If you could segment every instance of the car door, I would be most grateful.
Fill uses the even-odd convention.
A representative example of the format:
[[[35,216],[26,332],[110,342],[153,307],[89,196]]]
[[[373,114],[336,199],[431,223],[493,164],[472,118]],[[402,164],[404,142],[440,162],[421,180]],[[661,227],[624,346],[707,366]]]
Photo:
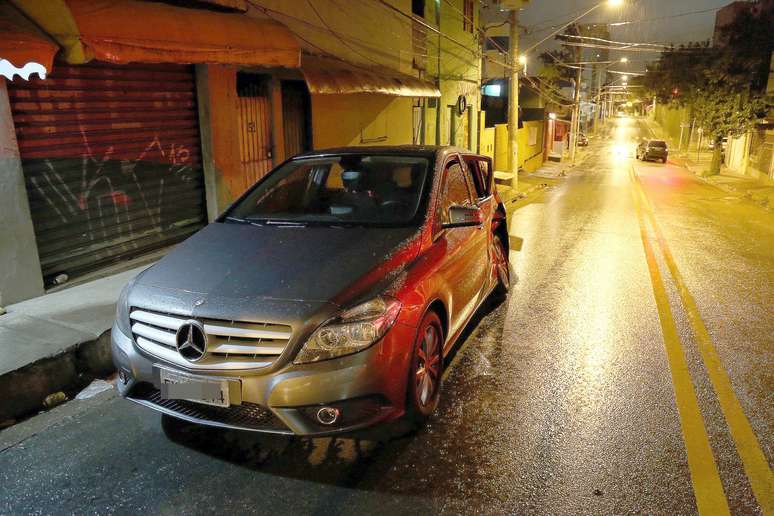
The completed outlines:
[[[492,228],[496,205],[491,186],[491,164],[488,158],[474,155],[463,156],[470,183],[473,185],[474,202],[482,211],[484,222],[482,228]],[[480,248],[480,258],[476,264],[480,278],[480,288],[479,299],[487,294],[492,286],[491,264],[493,263],[493,231],[480,231],[478,237]]]
[[[445,248],[444,259],[439,271],[450,291],[449,309],[450,321],[450,335],[455,334],[466,321],[475,309],[479,299],[482,276],[482,268],[486,259],[486,247],[484,226],[440,228],[436,236],[436,242]],[[474,206],[473,189],[461,160],[456,157],[446,163],[436,218],[439,218],[439,225],[449,221],[449,208],[454,205]]]

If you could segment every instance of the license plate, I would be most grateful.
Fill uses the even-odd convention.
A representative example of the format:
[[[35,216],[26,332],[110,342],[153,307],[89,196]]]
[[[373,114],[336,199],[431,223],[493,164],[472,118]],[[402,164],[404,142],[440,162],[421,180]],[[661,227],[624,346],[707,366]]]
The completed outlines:
[[[203,377],[183,374],[159,368],[161,395],[162,399],[172,399],[185,400],[210,405],[224,407],[230,406],[229,391],[229,381],[214,380]]]

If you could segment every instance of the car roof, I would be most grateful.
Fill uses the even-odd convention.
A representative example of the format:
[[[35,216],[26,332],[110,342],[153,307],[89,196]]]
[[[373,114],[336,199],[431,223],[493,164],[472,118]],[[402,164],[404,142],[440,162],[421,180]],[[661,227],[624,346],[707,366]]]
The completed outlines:
[[[331,148],[309,151],[293,157],[292,159],[302,159],[312,157],[321,157],[348,154],[364,154],[397,155],[422,156],[432,159],[443,159],[450,154],[479,155],[466,149],[452,146],[418,145],[384,145],[380,146],[354,146]]]

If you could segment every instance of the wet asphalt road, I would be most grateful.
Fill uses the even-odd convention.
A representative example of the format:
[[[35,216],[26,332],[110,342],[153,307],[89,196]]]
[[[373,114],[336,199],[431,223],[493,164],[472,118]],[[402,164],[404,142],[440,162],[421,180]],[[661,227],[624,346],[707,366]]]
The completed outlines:
[[[693,514],[699,503],[725,501],[734,514],[756,514],[767,501],[774,447],[774,214],[704,184],[674,164],[641,163],[633,160],[633,141],[648,131],[642,121],[621,119],[607,137],[594,139],[569,176],[537,196],[514,206],[510,232],[524,244],[510,257],[519,279],[506,303],[483,309],[450,364],[437,417],[424,431],[385,443],[351,439],[289,439],[183,427],[170,439],[163,434],[158,415],[106,393],[87,401],[72,402],[0,433],[0,513],[176,513],[245,512],[285,514],[475,513],[594,514],[626,513]],[[672,274],[647,210],[659,226],[679,279]],[[719,359],[720,369],[707,366],[706,340]],[[723,513],[723,503],[703,506],[706,513]],[[702,435],[711,461],[700,463]],[[731,402],[723,388],[724,373],[731,384]],[[752,432],[733,435],[729,427],[746,428]],[[740,413],[723,416],[728,406],[741,408]],[[689,400],[696,399],[699,412],[691,413]],[[739,449],[748,450],[748,463],[742,461]],[[650,266],[647,260],[647,246],[654,250]],[[713,468],[720,483],[712,486]]]

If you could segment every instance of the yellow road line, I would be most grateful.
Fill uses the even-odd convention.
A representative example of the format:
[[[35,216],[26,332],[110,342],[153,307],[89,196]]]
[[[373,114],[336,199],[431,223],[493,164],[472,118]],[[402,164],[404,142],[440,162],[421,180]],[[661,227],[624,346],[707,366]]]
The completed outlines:
[[[656,220],[652,207],[638,179],[635,175],[636,184],[643,201],[644,210],[653,229],[670,273],[674,281],[695,336],[699,350],[734,442],[755,496],[762,509],[764,515],[774,514],[774,476],[752,428],[735,394],[728,375],[712,342],[711,338],[698,310],[695,300],[688,290],[680,273],[670,249]]]
[[[632,189],[632,195],[640,229],[640,234],[644,249],[656,303],[675,394],[675,399],[680,421],[693,488],[699,514],[730,514],[728,505],[705,427],[674,320],[668,298],[649,237],[647,233],[646,225],[637,193]]]

